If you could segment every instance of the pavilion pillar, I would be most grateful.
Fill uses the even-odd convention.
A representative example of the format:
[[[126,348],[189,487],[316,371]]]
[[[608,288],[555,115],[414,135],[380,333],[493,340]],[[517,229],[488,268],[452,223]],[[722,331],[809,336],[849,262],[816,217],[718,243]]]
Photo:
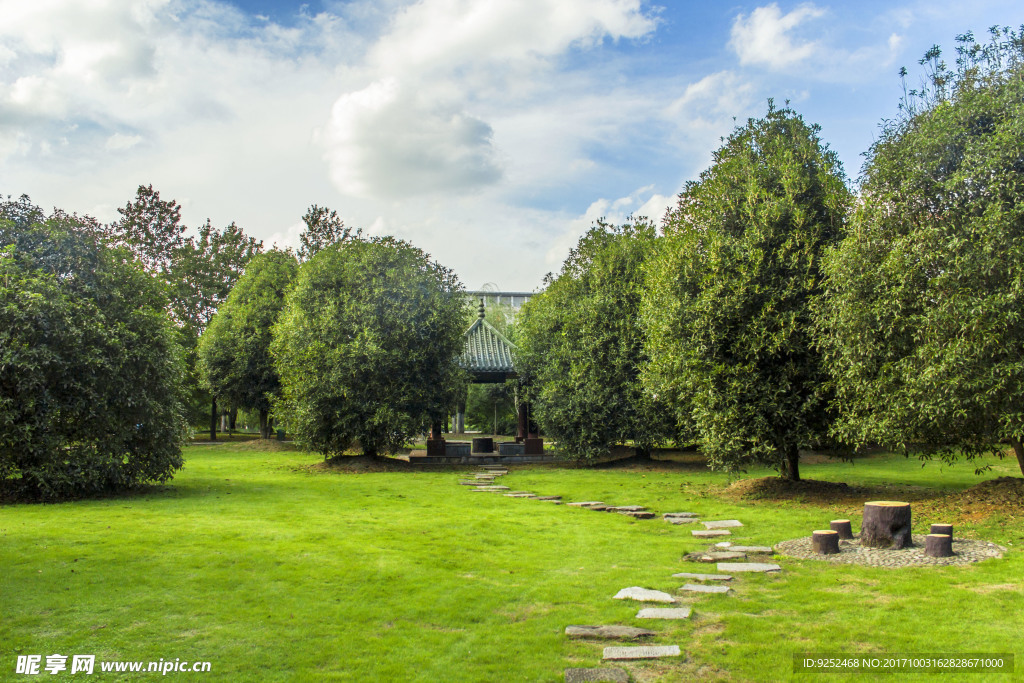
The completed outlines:
[[[428,456],[442,456],[446,455],[446,443],[443,437],[442,429],[442,425],[440,421],[432,422],[430,434],[426,442]]]

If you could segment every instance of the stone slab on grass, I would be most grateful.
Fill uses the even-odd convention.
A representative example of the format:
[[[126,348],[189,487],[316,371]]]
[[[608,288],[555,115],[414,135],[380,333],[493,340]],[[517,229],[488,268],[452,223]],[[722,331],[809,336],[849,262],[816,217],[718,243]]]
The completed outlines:
[[[676,599],[669,594],[661,591],[653,590],[640,587],[630,587],[620,590],[614,597],[614,599],[628,599],[640,601],[651,602],[676,603]]]
[[[700,514],[691,512],[676,512],[672,513],[664,513],[663,517],[667,519],[670,518],[698,518]]]
[[[678,608],[644,608],[639,611],[636,616],[637,619],[668,619],[675,620],[686,619],[691,616],[691,607],[680,607]]]
[[[655,513],[648,511],[625,511],[619,510],[618,513],[624,515],[632,517],[638,519],[650,519],[655,517]]]
[[[702,522],[706,529],[721,529],[742,527],[743,525],[739,520],[718,520],[716,521],[708,521]]]
[[[731,535],[731,532],[725,529],[721,529],[719,530],[694,530],[690,532],[694,537],[703,538],[708,538]]]
[[[600,626],[578,625],[571,625],[566,627],[565,634],[573,638],[590,638],[624,640],[632,640],[657,635],[654,631],[635,627],[620,625],[604,625]]]
[[[494,492],[509,491],[511,487],[505,486],[479,486],[469,490],[472,492]]]
[[[636,512],[645,511],[648,509],[644,506],[632,505],[625,506],[610,506],[606,507],[606,510],[612,512]]]
[[[677,573],[672,575],[673,578],[680,578],[701,581],[731,581],[733,577],[731,575],[719,574],[687,573]]]
[[[581,502],[574,502],[566,504],[572,507],[581,507],[602,506],[605,504],[599,501],[583,501]]]
[[[668,657],[673,657],[681,655],[681,651],[678,645],[673,645],[669,646],[643,646],[621,647],[605,647],[603,653],[603,659],[608,660],[629,660],[648,659]]]
[[[665,518],[665,521],[671,524],[678,525],[695,523],[699,521],[697,518],[676,518]]]
[[[707,552],[700,552],[687,554],[683,559],[689,561],[707,563],[711,563],[729,560],[741,560],[746,559],[745,553],[730,551],[711,551]]]
[[[729,548],[734,551],[755,554],[771,554],[774,552],[772,547],[766,546],[747,546],[737,545]]]
[[[693,584],[687,583],[680,590],[688,592],[709,593],[728,593],[732,590],[728,586]]]
[[[562,496],[536,496],[536,500],[547,501],[561,501]]]
[[[503,494],[507,497],[520,498],[534,498],[538,497],[535,494],[527,492],[513,492],[511,493],[507,493]]]
[[[614,668],[570,668],[565,670],[565,683],[629,683],[629,675],[625,670]]]
[[[718,571],[725,572],[766,572],[781,571],[780,565],[767,563],[742,563],[722,562],[717,564]]]

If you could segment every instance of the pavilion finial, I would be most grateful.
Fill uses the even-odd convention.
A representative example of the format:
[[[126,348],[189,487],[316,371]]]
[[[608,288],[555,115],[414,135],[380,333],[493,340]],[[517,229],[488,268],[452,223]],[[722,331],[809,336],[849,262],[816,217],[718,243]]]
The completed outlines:
[[[480,319],[485,319],[485,309],[484,298],[480,297],[480,304],[478,310]]]

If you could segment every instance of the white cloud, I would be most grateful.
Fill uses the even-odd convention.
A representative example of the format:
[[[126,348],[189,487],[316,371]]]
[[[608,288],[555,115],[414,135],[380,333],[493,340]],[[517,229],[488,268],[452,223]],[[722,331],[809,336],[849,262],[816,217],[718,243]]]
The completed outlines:
[[[127,135],[120,133],[116,133],[107,139],[105,146],[107,150],[117,151],[130,149],[143,141],[142,137],[138,135]]]
[[[820,47],[817,41],[796,41],[791,34],[795,29],[808,20],[822,17],[826,12],[812,4],[803,5],[784,15],[777,4],[773,4],[757,8],[748,16],[742,14],[738,15],[732,27],[730,46],[734,49],[743,65],[751,64],[764,65],[772,69],[781,69],[805,60],[812,56]]]

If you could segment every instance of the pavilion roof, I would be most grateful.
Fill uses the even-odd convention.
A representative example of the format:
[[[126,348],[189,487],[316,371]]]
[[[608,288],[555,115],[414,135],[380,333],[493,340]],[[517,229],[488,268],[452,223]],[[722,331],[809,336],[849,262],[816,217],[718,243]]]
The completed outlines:
[[[516,347],[485,319],[482,304],[479,317],[470,327],[464,335],[465,342],[463,354],[460,359],[460,365],[471,373],[477,381],[504,381],[505,377],[515,373],[513,357]]]

